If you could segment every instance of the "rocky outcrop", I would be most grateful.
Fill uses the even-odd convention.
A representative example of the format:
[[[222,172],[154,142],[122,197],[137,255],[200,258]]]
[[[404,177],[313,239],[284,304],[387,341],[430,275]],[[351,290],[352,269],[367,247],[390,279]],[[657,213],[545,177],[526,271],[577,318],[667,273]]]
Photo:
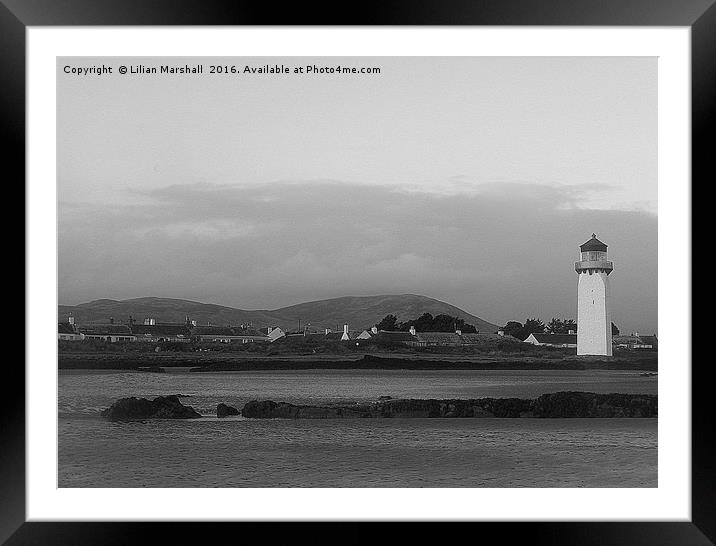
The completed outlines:
[[[251,401],[244,405],[241,412],[242,416],[249,418],[288,418],[292,419],[301,418],[315,419],[338,418],[349,418],[372,417],[363,406],[309,406],[295,405],[283,402],[276,402],[269,400],[263,401]]]
[[[466,417],[523,417],[531,415],[531,400],[511,399],[487,399],[474,400],[412,400],[383,400],[369,404],[357,404],[345,406],[313,406],[295,405],[283,402],[275,402],[270,400],[249,402],[242,408],[242,416],[250,418],[362,418]]]
[[[235,416],[241,414],[237,408],[221,403],[217,405],[217,418],[221,418],[229,416]]]
[[[536,417],[541,418],[594,417],[657,417],[657,395],[602,394],[579,392],[560,392],[541,396],[537,399],[499,398],[437,400],[433,399],[384,399],[373,403],[336,406],[313,406],[297,405],[269,400],[248,402],[242,409],[242,416],[249,418],[284,418],[288,419],[307,418],[319,419],[336,418],[475,418],[483,417],[502,418]]]
[[[152,400],[141,398],[123,398],[118,400],[108,408],[102,411],[101,415],[111,421],[136,420],[153,418],[162,419],[188,419],[202,417],[190,406],[186,406],[181,403],[176,395],[160,396]]]
[[[534,413],[536,417],[552,418],[567,417],[658,417],[657,395],[622,394],[599,394],[584,392],[560,392],[541,396],[534,401]]]

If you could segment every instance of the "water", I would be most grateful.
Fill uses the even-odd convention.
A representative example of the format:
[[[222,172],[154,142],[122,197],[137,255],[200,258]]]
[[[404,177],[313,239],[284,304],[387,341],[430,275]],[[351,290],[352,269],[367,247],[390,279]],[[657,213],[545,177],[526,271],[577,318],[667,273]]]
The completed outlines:
[[[657,380],[632,371],[452,371],[353,371],[299,370],[275,372],[191,373],[183,371],[162,374],[127,372],[59,372],[59,487],[657,487],[657,421],[653,419],[431,419],[313,420],[254,420],[238,418],[215,419],[216,404],[223,402],[239,408],[250,399],[270,399],[301,404],[374,400],[383,395],[404,398],[536,397],[543,393],[570,390],[657,394]],[[169,394],[187,395],[182,401],[208,417],[196,420],[152,420],[128,423],[110,423],[98,417],[98,412],[123,396],[151,397]]]

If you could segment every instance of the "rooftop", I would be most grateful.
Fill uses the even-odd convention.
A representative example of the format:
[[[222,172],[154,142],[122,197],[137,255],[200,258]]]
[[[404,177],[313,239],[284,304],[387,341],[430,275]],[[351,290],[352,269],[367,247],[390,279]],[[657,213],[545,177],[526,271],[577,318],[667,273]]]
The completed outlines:
[[[557,344],[577,344],[577,334],[560,334],[538,333],[533,333],[534,338],[540,343]]]
[[[607,245],[599,240],[593,232],[592,238],[580,246],[580,252],[594,251],[598,251],[607,252]]]

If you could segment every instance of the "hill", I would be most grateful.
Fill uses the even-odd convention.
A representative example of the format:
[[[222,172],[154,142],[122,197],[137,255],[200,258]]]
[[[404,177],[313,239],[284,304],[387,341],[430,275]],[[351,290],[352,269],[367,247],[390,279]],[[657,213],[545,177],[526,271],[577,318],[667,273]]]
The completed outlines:
[[[154,318],[159,322],[183,322],[186,316],[200,324],[234,325],[252,323],[255,328],[267,326],[279,326],[285,329],[296,330],[299,320],[302,326],[309,324],[316,329],[341,327],[347,323],[352,331],[367,328],[375,324],[388,314],[394,314],[402,321],[417,317],[426,312],[436,315],[446,314],[463,319],[484,333],[497,331],[497,326],[447,303],[425,296],[405,294],[401,295],[351,296],[308,302],[273,310],[243,310],[225,306],[178,299],[149,297],[124,300],[101,299],[73,306],[59,305],[58,310],[58,319],[65,322],[72,313],[78,323],[107,323],[112,316],[117,323],[126,322],[130,316],[140,322],[149,317]]]

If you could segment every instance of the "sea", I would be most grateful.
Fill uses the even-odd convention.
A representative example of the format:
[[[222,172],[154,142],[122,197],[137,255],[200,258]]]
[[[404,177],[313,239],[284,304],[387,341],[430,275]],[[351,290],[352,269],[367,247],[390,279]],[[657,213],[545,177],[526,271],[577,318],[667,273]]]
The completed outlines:
[[[166,368],[166,373],[60,370],[58,380],[58,487],[85,487],[489,487],[657,487],[657,419],[566,419],[418,418],[313,420],[216,418],[216,404],[223,403],[240,408],[249,400],[271,400],[302,404],[369,402],[386,395],[395,398],[462,398],[507,397],[530,398],[558,391],[657,394],[658,377],[634,371],[494,370],[295,370],[240,372],[194,372],[180,368]],[[133,422],[107,422],[98,414],[120,397],[152,397],[175,394],[205,417],[191,420],[149,420]]]

